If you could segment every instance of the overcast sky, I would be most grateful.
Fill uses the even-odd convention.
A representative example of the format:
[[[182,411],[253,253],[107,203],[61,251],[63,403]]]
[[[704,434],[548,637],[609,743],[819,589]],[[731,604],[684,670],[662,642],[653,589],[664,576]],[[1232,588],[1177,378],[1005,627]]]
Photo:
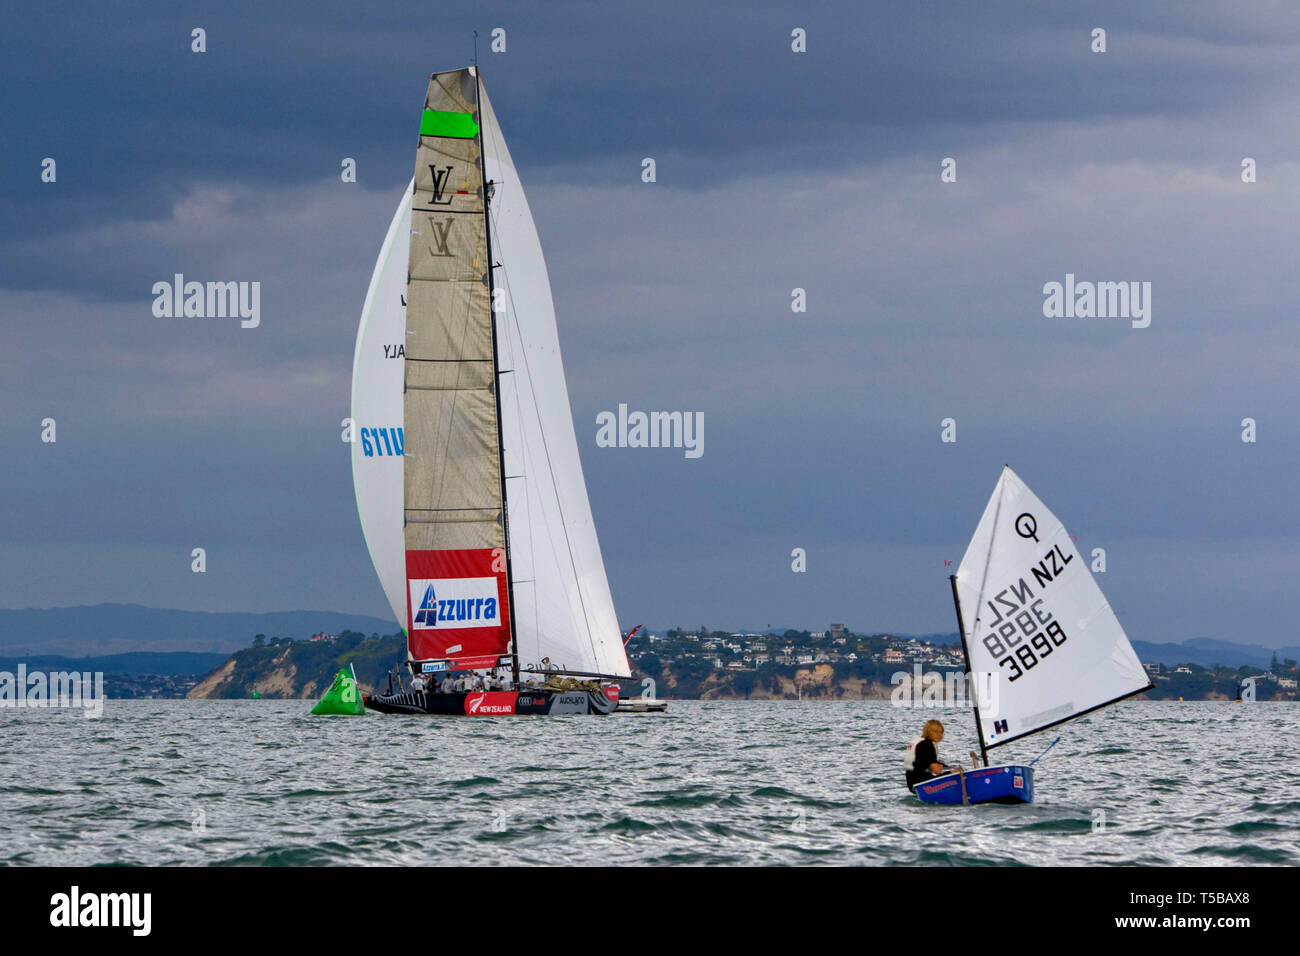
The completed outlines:
[[[1108,569],[1098,580],[1131,637],[1162,642],[1204,636],[1277,646],[1295,642],[1300,573],[1298,332],[1300,8],[1291,3],[1090,4],[1088,13],[1039,2],[642,4],[290,4],[225,1],[203,5],[135,4],[125,13],[48,3],[9,16],[0,49],[0,606],[39,607],[122,601],[200,610],[328,609],[388,615],[361,536],[339,423],[348,413],[356,326],[379,245],[410,172],[427,74],[467,64],[477,28],[483,74],[529,197],[550,270],[581,453],[621,623],[752,628],[770,625],[932,632],[956,629],[943,561],[958,561],[1005,461],[1064,521],[1084,552],[1105,547]],[[174,275],[262,283],[262,324],[155,318],[151,286]],[[1082,280],[1151,282],[1151,324],[1043,316],[1043,286],[1070,273]],[[705,451],[597,448],[595,415],[619,407],[704,413]],[[191,548],[207,549],[208,572],[191,573]],[[358,183],[340,181],[342,158],[357,159]],[[42,158],[57,160],[57,183],[41,183]],[[807,290],[807,313],[790,311],[792,288]],[[206,29],[207,53],[191,53],[192,28]],[[957,442],[940,442],[940,421],[957,420]],[[641,182],[642,158],[657,160],[657,183]],[[956,158],[957,182],[939,181],[943,158]],[[807,53],[791,52],[793,28],[807,30]],[[793,548],[807,550],[807,573],[791,572]],[[57,443],[40,442],[45,417],[57,420]],[[1258,182],[1242,183],[1243,158],[1257,161]],[[506,30],[506,53],[489,52],[495,27]],[[1090,52],[1095,27],[1106,29],[1106,53]],[[1242,419],[1256,420],[1258,441],[1242,442]]]

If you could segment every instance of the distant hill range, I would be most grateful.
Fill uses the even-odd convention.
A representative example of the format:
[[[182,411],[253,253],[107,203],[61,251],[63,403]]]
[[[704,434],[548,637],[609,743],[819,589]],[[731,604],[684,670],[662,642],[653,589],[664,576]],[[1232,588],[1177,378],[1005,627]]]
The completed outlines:
[[[1138,640],[1130,640],[1140,660],[1145,664],[1179,665],[1184,664],[1197,664],[1204,667],[1222,666],[1234,668],[1246,666],[1268,669],[1275,654],[1279,662],[1287,659],[1300,660],[1300,647],[1293,646],[1274,649],[1259,645],[1249,645],[1203,637],[1197,637],[1178,643],[1155,643]],[[942,645],[961,643],[956,631],[948,634],[916,635],[917,640]],[[905,639],[913,635],[896,635]]]
[[[19,664],[25,664],[29,672],[40,670],[48,672],[71,671],[95,673],[99,672],[109,675],[126,674],[179,675],[203,675],[218,667],[227,660],[228,655],[223,653],[183,652],[131,652],[122,654],[88,657],[68,657],[57,655],[28,655],[16,657],[0,654],[0,671],[17,672]]]
[[[386,674],[397,667],[406,656],[406,641],[400,632],[386,637],[374,638],[351,634],[332,641],[308,642],[261,647],[246,647],[236,652],[205,676],[201,682],[187,693],[188,697],[198,699],[251,697],[255,688],[261,697],[299,699],[319,696],[330,684],[336,672],[343,669],[352,669],[364,693],[387,688]]]
[[[1300,660],[1300,647],[1292,646],[1273,649],[1258,645],[1248,645],[1202,637],[1190,639],[1179,643],[1153,643],[1137,640],[1131,642],[1142,663],[1170,665],[1194,663],[1206,667],[1221,665],[1229,667],[1249,666],[1268,668],[1274,656],[1280,661],[1287,659]]]
[[[344,630],[384,634],[395,631],[395,622],[386,619],[328,611],[294,611],[259,613],[235,612],[201,612],[152,608],[139,605],[106,603],[92,606],[40,609],[0,609],[0,659],[50,655],[78,658],[141,652],[196,652],[221,655],[223,661],[232,651],[250,646],[255,635],[303,639],[321,631],[336,634]],[[211,667],[200,667],[197,672],[204,672]]]
[[[1145,664],[1160,664],[1164,665],[1197,664],[1204,667],[1222,666],[1234,668],[1246,666],[1268,669],[1275,654],[1279,662],[1287,659],[1300,660],[1300,647],[1292,646],[1273,649],[1261,645],[1243,644],[1199,636],[1179,643],[1156,643],[1131,639],[1131,643],[1140,660]],[[943,645],[961,643],[956,631],[945,634],[909,635],[895,635],[904,639],[915,636],[919,641]]]
[[[1249,645],[1203,637],[1198,637],[1175,643],[1155,643],[1138,640],[1130,640],[1140,660],[1145,664],[1179,665],[1184,664],[1197,664],[1204,667],[1222,666],[1234,668],[1246,666],[1268,669],[1275,654],[1279,662],[1287,659],[1300,660],[1300,647],[1293,646],[1274,649],[1259,645]],[[925,642],[944,645],[961,643],[957,631],[946,634],[916,635],[916,639]],[[895,635],[906,640],[914,635]]]

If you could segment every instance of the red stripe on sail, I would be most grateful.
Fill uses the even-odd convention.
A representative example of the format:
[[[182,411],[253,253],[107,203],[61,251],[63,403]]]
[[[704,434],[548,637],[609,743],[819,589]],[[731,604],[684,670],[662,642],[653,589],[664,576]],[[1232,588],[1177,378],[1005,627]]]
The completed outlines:
[[[503,549],[406,550],[408,648],[416,660],[479,658],[507,653],[510,645],[508,587]]]

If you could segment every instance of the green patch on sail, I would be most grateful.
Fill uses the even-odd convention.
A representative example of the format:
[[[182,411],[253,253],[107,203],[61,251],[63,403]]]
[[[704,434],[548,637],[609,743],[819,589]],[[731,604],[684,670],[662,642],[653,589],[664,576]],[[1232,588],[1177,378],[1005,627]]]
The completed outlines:
[[[477,134],[479,128],[471,113],[431,110],[425,109],[423,113],[420,128],[420,135],[473,139]]]
[[[366,712],[356,680],[344,671],[340,670],[336,675],[332,684],[326,691],[319,702],[310,712],[314,715],[361,715]]]

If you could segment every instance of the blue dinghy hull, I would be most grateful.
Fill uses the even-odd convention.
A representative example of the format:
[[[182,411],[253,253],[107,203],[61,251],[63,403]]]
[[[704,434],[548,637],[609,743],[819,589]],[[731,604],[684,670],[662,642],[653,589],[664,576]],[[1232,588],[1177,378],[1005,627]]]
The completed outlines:
[[[970,803],[1031,803],[1033,798],[1033,772],[1031,767],[1015,765],[998,765],[964,772],[965,787]],[[915,793],[922,802],[955,805],[963,804],[961,780],[956,772],[918,783],[915,787]]]

